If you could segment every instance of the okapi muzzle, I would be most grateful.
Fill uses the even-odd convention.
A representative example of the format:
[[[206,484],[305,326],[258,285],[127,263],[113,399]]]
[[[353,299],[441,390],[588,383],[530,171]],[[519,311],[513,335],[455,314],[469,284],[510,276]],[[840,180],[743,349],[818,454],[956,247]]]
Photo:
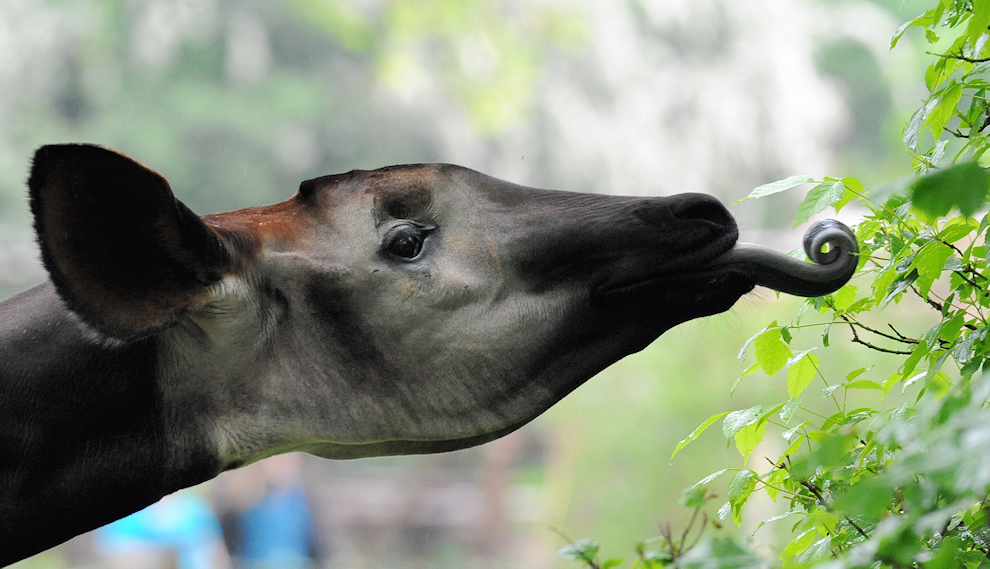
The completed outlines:
[[[611,363],[644,347],[677,323],[727,310],[758,283],[803,296],[823,295],[840,287],[857,267],[856,243],[848,229],[834,222],[815,227],[805,246],[815,265],[737,241],[737,225],[722,205],[709,196],[689,194],[660,198],[613,197],[525,188],[452,165],[410,165],[322,177],[302,183],[297,194],[281,204],[199,217],[175,199],[164,177],[113,151],[87,144],[42,147],[35,156],[28,186],[38,240],[51,280],[0,305],[0,564],[10,563],[151,504],[164,495],[273,454],[298,450],[330,458],[450,451],[483,443],[518,429]]]

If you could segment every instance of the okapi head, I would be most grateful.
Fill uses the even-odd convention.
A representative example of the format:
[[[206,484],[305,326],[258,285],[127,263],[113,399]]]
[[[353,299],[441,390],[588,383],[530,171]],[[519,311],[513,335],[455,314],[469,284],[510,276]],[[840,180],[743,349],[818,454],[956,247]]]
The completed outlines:
[[[127,398],[126,420],[106,419],[97,433],[72,433],[68,441],[42,437],[0,418],[0,438],[23,431],[17,464],[0,452],[0,505],[0,519],[37,520],[19,513],[38,504],[29,477],[107,494],[140,482],[152,489],[132,492],[71,528],[61,539],[142,507],[166,493],[275,453],[298,450],[330,458],[447,451],[484,443],[521,427],[608,365],[644,347],[679,322],[724,311],[758,283],[805,295],[821,295],[841,287],[856,267],[855,242],[844,228],[819,230],[808,252],[817,259],[825,240],[833,241],[831,265],[814,265],[737,242],[735,221],[715,199],[694,193],[662,198],[615,197],[541,190],[517,186],[453,165],[410,165],[329,176],[303,182],[295,196],[278,205],[198,217],[174,197],[163,177],[126,157],[93,145],[46,146],[37,152],[29,182],[32,210],[44,260],[64,310],[46,285],[1,304],[0,357],[42,362],[45,350],[64,342],[87,363],[81,372],[62,354],[49,354],[74,379],[67,393],[46,392],[34,398],[78,397],[74,412],[118,413],[101,396],[137,388],[141,395]],[[59,388],[61,379],[35,380],[26,365],[0,363],[0,390]],[[107,487],[81,478],[99,476],[100,464],[132,460],[123,454],[134,443],[152,446],[135,468]],[[64,330],[57,341],[17,339],[17,329],[42,339],[41,321]],[[56,421],[39,409],[12,415],[28,422]],[[65,453],[63,462],[34,461],[30,453]],[[19,532],[0,520],[0,541]]]

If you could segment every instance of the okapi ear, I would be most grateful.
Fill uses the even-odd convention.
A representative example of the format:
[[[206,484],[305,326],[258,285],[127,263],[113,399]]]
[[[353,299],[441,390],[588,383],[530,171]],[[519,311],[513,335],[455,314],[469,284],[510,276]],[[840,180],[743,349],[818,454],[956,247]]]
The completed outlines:
[[[207,225],[173,195],[163,176],[116,152],[93,145],[58,145],[42,147],[36,152],[28,184],[34,223],[45,265],[59,293],[69,308],[94,328],[111,337],[126,339],[148,335],[175,323],[188,307],[207,298],[207,287],[222,278],[234,265],[229,240]]]

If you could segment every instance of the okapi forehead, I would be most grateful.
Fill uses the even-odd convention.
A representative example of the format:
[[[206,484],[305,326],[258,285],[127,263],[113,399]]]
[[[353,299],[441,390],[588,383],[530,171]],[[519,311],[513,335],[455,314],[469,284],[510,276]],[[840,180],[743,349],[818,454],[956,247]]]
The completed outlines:
[[[334,209],[370,197],[376,219],[385,216],[398,219],[412,219],[422,216],[432,205],[435,193],[451,180],[451,166],[439,164],[417,164],[389,167],[371,171],[356,170],[343,174],[325,176],[301,183],[299,194],[300,198],[326,208]]]
[[[316,234],[315,226],[322,223],[333,225],[338,214],[349,217],[362,210],[366,211],[376,223],[384,218],[417,219],[429,217],[435,192],[450,183],[452,166],[427,164],[396,166],[370,171],[354,171],[307,180],[301,184],[297,195],[282,203],[204,216],[203,221],[230,239],[245,243],[254,258],[259,252],[259,245],[273,249],[281,249],[298,245],[306,237]]]

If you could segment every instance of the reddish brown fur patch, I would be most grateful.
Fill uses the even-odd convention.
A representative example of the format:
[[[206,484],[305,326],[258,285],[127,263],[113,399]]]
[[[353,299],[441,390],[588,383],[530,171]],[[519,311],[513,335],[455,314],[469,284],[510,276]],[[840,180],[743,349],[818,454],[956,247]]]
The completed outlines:
[[[333,212],[342,205],[363,195],[371,194],[376,212],[400,219],[414,218],[430,208],[437,173],[434,166],[401,166],[372,171],[354,171],[344,174],[326,176],[303,182],[299,194],[281,203],[204,216],[203,221],[228,241],[233,241],[238,252],[237,261],[231,272],[235,272],[257,259],[263,247],[281,250],[290,249],[317,231],[317,223],[332,223]]]
[[[279,248],[288,246],[298,241],[302,235],[311,230],[314,222],[308,206],[300,201],[297,196],[277,204],[203,216],[203,221],[226,238],[251,245],[250,250],[240,251],[243,258],[235,271],[241,269],[245,263],[252,261],[260,254],[260,248],[265,244]]]

